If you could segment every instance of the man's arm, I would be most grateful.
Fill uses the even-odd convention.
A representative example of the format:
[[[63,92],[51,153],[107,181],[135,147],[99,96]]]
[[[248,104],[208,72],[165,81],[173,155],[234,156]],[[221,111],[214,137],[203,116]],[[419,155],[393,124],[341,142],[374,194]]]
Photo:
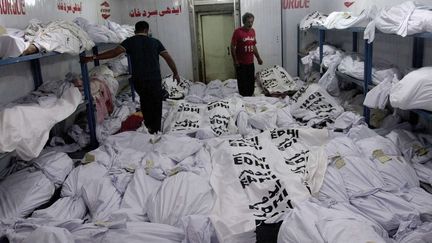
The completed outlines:
[[[233,64],[236,66],[238,66],[238,63],[236,55],[236,45],[232,44],[231,45],[231,55],[233,60]]]
[[[97,55],[89,56],[82,57],[81,60],[82,63],[87,63],[94,60],[99,60],[110,59],[118,56],[126,51],[123,46],[122,48],[120,45],[115,48],[102,53]]]
[[[257,59],[259,65],[262,65],[263,63],[262,59],[261,59],[259,54],[258,51],[257,47],[255,45],[253,48],[253,52],[255,56]]]
[[[179,84],[180,80],[180,77],[179,77],[175,62],[174,61],[168,52],[168,51],[164,50],[166,51],[162,51],[160,54],[164,59],[170,68],[173,73],[173,79],[177,81]]]

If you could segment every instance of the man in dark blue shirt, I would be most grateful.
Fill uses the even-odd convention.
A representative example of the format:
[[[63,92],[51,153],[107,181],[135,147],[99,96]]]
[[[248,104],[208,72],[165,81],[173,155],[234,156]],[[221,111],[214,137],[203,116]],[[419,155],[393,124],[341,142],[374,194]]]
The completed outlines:
[[[165,48],[159,40],[148,36],[149,24],[145,21],[140,21],[135,24],[135,35],[126,39],[117,47],[113,49],[97,55],[84,57],[80,60],[83,62],[89,62],[95,60],[113,58],[125,52],[130,56],[132,68],[132,79],[135,88],[140,97],[141,110],[144,118],[144,122],[150,133],[155,133],[161,130],[162,102],[162,93],[161,76],[159,60],[159,55],[163,57],[173,73],[173,77],[178,83],[180,80],[176,66],[173,60]]]

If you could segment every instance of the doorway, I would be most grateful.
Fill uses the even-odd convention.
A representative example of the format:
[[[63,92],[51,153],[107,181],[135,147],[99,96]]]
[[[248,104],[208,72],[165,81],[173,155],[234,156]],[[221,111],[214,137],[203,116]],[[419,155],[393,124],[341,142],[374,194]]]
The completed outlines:
[[[233,32],[237,23],[238,12],[233,3],[219,3],[215,1],[194,1],[190,6],[190,24],[191,31],[194,80],[200,81],[206,83],[216,79],[224,80],[228,79],[235,78],[235,70],[232,61],[230,46]]]
[[[207,83],[212,80],[219,79],[223,81],[231,78],[235,78],[235,72],[230,49],[231,38],[234,30],[234,18],[232,13],[207,13],[199,14],[199,33],[200,67],[200,78],[203,82]]]

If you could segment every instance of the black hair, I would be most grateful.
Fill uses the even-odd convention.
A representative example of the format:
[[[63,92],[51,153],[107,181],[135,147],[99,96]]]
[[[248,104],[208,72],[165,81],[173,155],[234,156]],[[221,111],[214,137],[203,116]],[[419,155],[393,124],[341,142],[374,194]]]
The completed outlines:
[[[242,17],[242,23],[245,24],[245,22],[248,20],[246,19],[253,18],[254,18],[254,15],[252,13],[246,12]]]
[[[139,33],[146,32],[149,30],[149,24],[145,21],[140,21],[135,24],[135,33]]]

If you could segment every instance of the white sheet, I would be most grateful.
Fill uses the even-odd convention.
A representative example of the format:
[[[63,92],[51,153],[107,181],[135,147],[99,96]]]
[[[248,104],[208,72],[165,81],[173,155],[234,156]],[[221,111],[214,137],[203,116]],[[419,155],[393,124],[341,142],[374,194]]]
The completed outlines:
[[[0,111],[0,142],[0,152],[9,152],[16,150],[18,156],[25,160],[29,160],[38,156],[42,150],[48,139],[50,130],[54,125],[67,117],[74,112],[82,100],[82,96],[78,88],[72,87],[64,91],[62,96],[47,106],[36,104],[17,105]]]
[[[181,227],[182,223],[181,221],[183,217],[193,215],[201,215],[208,216],[212,210],[215,199],[214,193],[207,179],[190,172],[181,172],[164,180],[160,188],[154,192],[154,193],[147,201],[147,212],[150,222],[167,224],[172,226]]]
[[[302,176],[291,171],[292,167],[286,164],[283,154],[272,142],[270,133],[267,131],[257,136],[241,139],[234,139],[226,141],[214,148],[212,156],[213,171],[210,180],[212,186],[217,196],[215,206],[210,217],[216,230],[219,241],[224,242],[250,242],[250,237],[254,237],[255,224],[257,220],[271,223],[280,221],[283,214],[311,195],[305,185]]]
[[[263,70],[257,74],[257,79],[267,94],[274,95],[279,95],[297,91],[299,88],[297,82],[287,73],[285,69],[277,65],[276,66],[267,68]]]
[[[95,44],[86,33],[79,27],[74,23],[62,20],[58,20],[50,23],[45,27],[39,30],[36,33],[33,41],[37,47],[41,50],[50,51],[54,51],[62,53],[68,53],[72,54],[77,55],[85,50],[90,50]]]
[[[19,171],[9,176],[0,183],[0,196],[1,200],[0,207],[0,218],[8,218],[25,217],[29,215],[38,207],[49,201],[49,200],[54,193],[55,187],[53,183],[44,175],[42,171],[30,167]]]
[[[382,9],[377,15],[374,20],[369,23],[364,34],[364,39],[367,39],[370,44],[375,38],[375,28],[385,33],[396,34],[404,37],[408,35],[425,32],[432,32],[432,19],[431,12],[432,6],[427,6],[415,3],[414,1],[406,1],[398,5]]]
[[[331,123],[344,111],[343,109],[334,98],[329,95],[322,87],[317,84],[311,84],[308,86],[306,86],[301,89],[292,97],[293,103],[291,107],[291,113],[295,118],[300,119],[302,124],[307,124],[307,126],[319,128],[320,127],[326,125],[326,123]]]
[[[432,67],[423,67],[408,74],[400,81],[395,80],[391,89],[390,96],[390,102],[392,106],[397,108],[404,109],[424,109],[432,112]]]
[[[4,34],[5,35],[0,35],[0,59],[3,58],[12,57],[16,57],[20,56],[23,52],[25,50],[29,47],[29,42],[24,42],[24,38],[20,38],[12,35]]]

